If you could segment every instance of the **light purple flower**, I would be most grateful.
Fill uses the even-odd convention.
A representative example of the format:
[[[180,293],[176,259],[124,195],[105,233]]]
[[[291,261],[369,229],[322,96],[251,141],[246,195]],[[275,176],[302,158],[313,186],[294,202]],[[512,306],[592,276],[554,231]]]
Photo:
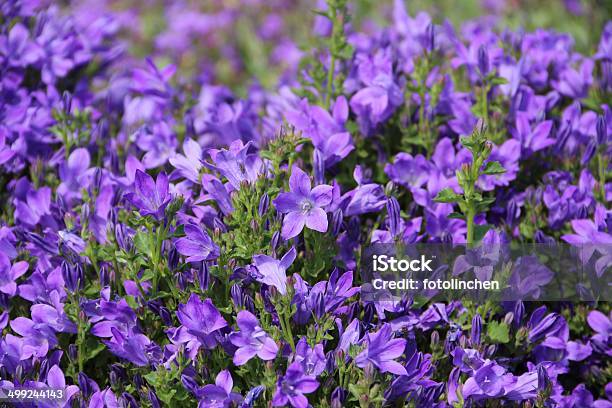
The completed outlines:
[[[548,120],[539,123],[533,128],[532,128],[527,114],[519,111],[516,116],[515,128],[512,129],[512,136],[521,142],[522,149],[526,154],[528,156],[538,151],[546,148],[556,143],[555,139],[549,137],[553,125],[552,121]]]
[[[217,171],[228,180],[234,189],[240,189],[240,184],[244,181],[251,183],[255,182],[263,170],[263,162],[257,153],[252,152],[253,144],[249,142],[245,144],[240,140],[236,140],[230,145],[229,149],[220,149],[222,150],[212,149],[208,151],[214,164],[203,163],[209,168]]]
[[[257,255],[253,256],[253,262],[257,269],[258,277],[257,275],[256,280],[267,285],[276,287],[281,294],[287,294],[287,279],[286,272],[295,259],[297,253],[294,247],[279,260],[266,255]]]
[[[272,406],[285,406],[287,403],[296,408],[306,408],[308,405],[308,401],[304,394],[308,394],[314,392],[320,386],[315,377],[307,375],[304,372],[301,364],[297,362],[293,362],[287,369],[286,374],[278,379],[275,393],[272,402]]]
[[[169,159],[170,164],[176,168],[176,173],[180,176],[194,183],[198,183],[200,178],[200,171],[202,167],[202,148],[197,142],[191,139],[189,139],[184,142],[183,146],[184,156],[176,153]]]
[[[305,227],[321,232],[326,232],[328,227],[328,223],[326,211],[322,208],[330,204],[332,200],[332,187],[328,185],[320,185],[311,189],[311,181],[308,175],[298,167],[294,166],[289,180],[290,192],[282,193],[274,200],[274,204],[279,212],[286,214],[284,218],[281,234],[284,239],[289,239],[297,236]]]
[[[136,143],[140,149],[146,152],[141,161],[146,169],[152,169],[164,165],[170,158],[174,156],[177,145],[176,137],[169,124],[163,121],[159,121],[151,125],[147,125],[140,128],[136,134]]]
[[[185,261],[190,262],[208,261],[215,259],[219,256],[219,248],[212,240],[206,231],[197,226],[190,224],[186,224],[184,228],[186,236],[178,239],[175,243],[176,248],[179,253],[187,257]]]
[[[261,359],[265,361],[272,360],[275,358],[278,351],[278,347],[272,338],[260,327],[259,322],[253,314],[245,310],[241,310],[237,316],[236,321],[240,331],[230,334],[230,340],[232,344],[238,347],[234,355],[233,360],[234,364],[239,365],[245,364],[256,355]]]
[[[407,375],[406,367],[394,360],[402,356],[405,350],[407,341],[401,338],[394,339],[391,325],[385,323],[378,332],[372,333],[368,333],[365,338],[366,348],[355,358],[355,362],[358,367],[364,368],[367,364],[372,364],[382,372],[389,372],[398,375]]]
[[[228,408],[234,406],[234,404],[241,401],[242,397],[238,393],[232,392],[233,384],[232,376],[228,370],[222,370],[216,376],[214,385],[208,384],[196,390],[196,396],[199,401],[198,408]]]
[[[155,182],[150,175],[139,170],[136,170],[134,192],[126,194],[126,199],[129,201],[138,209],[142,216],[150,215],[159,220],[163,219],[166,206],[170,203],[172,197],[169,193],[169,185],[167,176],[165,172],[159,173]]]
[[[176,313],[178,320],[187,330],[190,335],[194,336],[204,345],[208,348],[214,348],[217,342],[215,334],[221,329],[227,326],[227,322],[221,315],[210,299],[202,301],[197,294],[192,294],[186,304],[180,304]]]
[[[10,259],[2,252],[0,252],[0,292],[1,292],[10,296],[14,296],[18,290],[15,281],[27,271],[29,264],[24,261],[19,261],[12,265]]]

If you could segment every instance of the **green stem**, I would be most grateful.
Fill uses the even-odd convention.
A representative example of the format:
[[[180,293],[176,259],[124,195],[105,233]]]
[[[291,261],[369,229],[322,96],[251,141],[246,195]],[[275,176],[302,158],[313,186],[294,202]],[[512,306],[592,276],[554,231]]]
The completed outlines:
[[[597,156],[598,158],[598,171],[599,185],[602,202],[606,202],[605,195],[606,172],[606,166],[605,159],[603,154],[599,153]]]
[[[330,68],[328,72],[327,82],[327,86],[325,104],[326,109],[329,110],[331,101],[331,96],[333,89],[333,82],[335,67],[336,58],[332,53],[331,58]]]
[[[467,242],[468,246],[472,246],[474,239],[474,224],[475,212],[471,204],[470,207],[467,212],[466,216],[467,226]]]

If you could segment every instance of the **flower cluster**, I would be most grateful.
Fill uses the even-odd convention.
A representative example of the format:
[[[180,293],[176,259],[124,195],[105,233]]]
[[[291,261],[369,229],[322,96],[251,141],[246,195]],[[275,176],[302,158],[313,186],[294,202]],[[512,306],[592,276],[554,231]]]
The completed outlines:
[[[392,406],[435,407],[508,406],[612,407],[612,312],[606,298],[596,303],[490,302],[479,304],[469,300],[433,303],[406,297],[399,301],[373,302],[360,297],[359,261],[363,248],[376,243],[566,242],[572,245],[597,244],[585,257],[603,277],[612,261],[612,109],[612,21],[599,21],[604,12],[576,1],[552,2],[597,34],[580,47],[572,35],[541,27],[501,30],[515,6],[502,0],[482,2],[490,14],[456,24],[420,12],[412,17],[401,0],[388,1],[373,20],[370,1],[318,0],[314,14],[310,2],[272,1],[149,2],[81,0],[66,10],[47,1],[12,0],[0,6],[0,387],[63,388],[66,398],[36,406],[123,407]]]

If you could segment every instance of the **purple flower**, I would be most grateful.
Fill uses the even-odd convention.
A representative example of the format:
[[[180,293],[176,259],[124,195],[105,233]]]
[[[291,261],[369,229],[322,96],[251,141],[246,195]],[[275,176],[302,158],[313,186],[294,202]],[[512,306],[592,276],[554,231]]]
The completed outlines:
[[[221,329],[227,326],[227,323],[209,298],[202,302],[197,294],[192,294],[186,304],[179,304],[176,314],[179,321],[186,329],[189,334],[197,338],[200,342],[208,348],[214,348],[217,341],[215,334]]]
[[[236,140],[230,145],[229,150],[223,149],[220,150],[212,149],[208,151],[214,164],[203,163],[209,168],[217,171],[228,180],[231,185],[237,190],[240,189],[240,184],[244,181],[251,183],[255,182],[263,170],[263,163],[259,155],[250,151],[253,145],[249,142],[245,144],[240,140]]]
[[[4,293],[10,296],[14,296],[18,290],[15,281],[27,271],[29,264],[24,261],[19,261],[12,265],[10,259],[2,252],[0,252],[0,292]]]
[[[169,159],[175,155],[175,150],[177,146],[177,140],[169,124],[165,122],[161,121],[153,124],[144,126],[137,131],[136,138],[136,143],[140,149],[146,152],[141,161],[146,169],[152,169],[164,165]]]
[[[302,231],[304,227],[321,232],[326,232],[328,227],[327,214],[323,208],[331,203],[332,199],[332,187],[328,185],[320,185],[311,189],[311,181],[308,175],[298,167],[294,166],[289,180],[290,192],[286,193],[282,193],[274,200],[274,204],[279,212],[286,214],[284,218],[281,234],[284,239],[289,239],[295,237]]]
[[[518,112],[516,116],[515,128],[512,131],[513,138],[520,140],[523,150],[528,156],[538,151],[546,148],[556,143],[555,139],[549,138],[550,132],[553,124],[551,120],[544,121],[538,124],[532,130],[527,113],[522,112]]]
[[[214,385],[208,384],[196,390],[195,394],[199,401],[198,408],[228,408],[234,406],[235,403],[239,402],[243,399],[239,394],[232,392],[233,384],[232,376],[228,370],[222,370],[216,376]]]
[[[300,103],[297,110],[291,110],[286,114],[287,120],[307,137],[311,138],[312,142],[315,147],[322,155],[325,167],[330,167],[346,157],[354,148],[353,141],[349,133],[345,131],[344,125],[348,118],[349,113],[346,98],[342,96],[337,99],[332,108],[332,115],[326,110],[319,106],[313,106],[309,105],[307,100],[303,99]]]
[[[315,377],[306,375],[303,370],[302,365],[297,362],[293,362],[287,369],[286,374],[278,379],[275,393],[272,402],[272,406],[283,406],[290,403],[292,407],[299,408],[306,408],[308,405],[308,401],[304,394],[312,393],[320,386]]]
[[[305,337],[302,337],[297,344],[294,361],[301,362],[304,372],[308,375],[319,376],[325,369],[327,360],[324,351],[323,344],[318,344],[311,348],[308,344]]]
[[[608,356],[612,356],[612,348],[610,344],[610,340],[612,337],[612,317],[606,315],[596,310],[592,310],[587,317],[587,322],[589,325],[596,333],[591,339],[594,347],[597,350],[607,354]]]
[[[155,361],[161,356],[161,351],[158,346],[154,343],[145,335],[137,333],[126,335],[114,328],[111,328],[112,336],[110,340],[103,341],[109,348],[112,353],[132,363],[137,366],[142,367],[146,366]]]
[[[7,36],[0,37],[0,55],[9,66],[23,68],[38,61],[42,57],[42,53],[37,44],[31,41],[28,29],[22,23],[16,23],[11,29]]]
[[[178,239],[175,243],[176,248],[179,253],[187,257],[185,261],[190,262],[208,261],[215,259],[219,256],[219,248],[212,240],[206,231],[197,226],[190,224],[185,224],[184,228],[186,236]]]
[[[176,173],[180,176],[194,183],[198,183],[200,178],[200,171],[202,167],[201,158],[202,160],[202,148],[197,142],[191,139],[189,139],[184,142],[183,147],[184,155],[177,154],[175,153],[169,160],[170,164],[176,168]]]
[[[400,357],[404,352],[407,342],[405,339],[393,339],[393,333],[391,325],[385,323],[377,333],[368,333],[365,338],[366,340],[366,348],[355,358],[356,366],[363,368],[370,363],[377,367],[382,372],[389,372],[398,375],[407,375],[406,367],[394,360]]]
[[[63,406],[68,407],[73,396],[79,392],[79,387],[75,385],[66,385],[65,377],[63,372],[58,365],[53,365],[47,373],[46,379],[46,383],[48,387],[55,389],[59,389],[63,390],[64,394],[64,398],[62,400]]]
[[[392,51],[390,47],[377,51],[373,56],[365,54],[358,54],[356,58],[357,64],[357,77],[365,86],[351,97],[350,106],[357,116],[363,134],[369,135],[376,126],[390,117],[397,107],[403,103],[403,94],[394,77],[393,68]]]
[[[585,59],[578,71],[570,67],[565,68],[559,75],[559,80],[552,81],[552,86],[560,93],[570,98],[578,99],[585,98],[588,94],[589,88],[593,81],[593,77],[594,61],[590,59]]]
[[[297,253],[294,247],[279,260],[266,255],[257,255],[253,256],[253,262],[257,269],[257,275],[256,280],[267,285],[276,287],[281,294],[287,294],[287,279],[286,272],[295,259]]]
[[[155,182],[150,175],[139,170],[136,170],[134,192],[126,194],[126,199],[132,203],[139,211],[142,216],[151,215],[158,220],[163,219],[166,206],[170,203],[172,197],[169,193],[169,185],[167,176],[165,172],[159,173]]]
[[[70,203],[81,198],[81,189],[87,185],[87,177],[90,164],[90,154],[85,148],[78,148],[73,151],[68,158],[68,160],[59,165],[59,176],[62,181],[57,189],[57,193],[61,195],[67,203]]]
[[[245,310],[241,310],[237,316],[236,321],[240,331],[231,334],[230,339],[231,343],[239,348],[234,354],[233,361],[235,365],[243,365],[256,355],[263,360],[267,361],[275,358],[278,351],[278,347],[272,338],[260,327],[257,319],[253,314]]]

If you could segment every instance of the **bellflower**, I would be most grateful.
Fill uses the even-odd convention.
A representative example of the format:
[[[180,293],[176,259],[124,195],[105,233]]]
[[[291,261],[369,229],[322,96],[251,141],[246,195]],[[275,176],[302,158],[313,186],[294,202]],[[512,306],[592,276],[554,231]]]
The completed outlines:
[[[263,163],[258,154],[251,152],[253,145],[251,142],[245,144],[240,140],[236,140],[230,145],[229,149],[220,149],[222,150],[210,149],[209,153],[214,164],[203,163],[209,168],[218,172],[227,179],[234,189],[239,190],[241,182],[245,181],[251,183],[255,182],[263,170]]]
[[[21,276],[27,272],[29,266],[27,262],[21,261],[15,263],[11,265],[11,260],[2,252],[0,252],[0,292],[1,292],[10,296],[14,296],[17,291],[17,286],[15,281]]]
[[[159,220],[163,219],[166,206],[170,203],[172,197],[169,193],[169,185],[167,176],[165,172],[159,173],[155,182],[150,175],[139,170],[136,170],[134,192],[126,195],[126,199],[134,205],[139,211],[142,216],[150,215]]]
[[[232,391],[233,385],[233,380],[229,370],[222,370],[216,376],[214,385],[208,384],[196,390],[195,394],[199,401],[198,407],[203,408],[228,408],[241,401],[242,397],[238,394]]]
[[[255,255],[253,258],[253,263],[257,270],[257,274],[256,278],[259,282],[264,283],[270,286],[274,286],[283,295],[287,293],[286,282],[287,279],[286,272],[296,258],[297,252],[294,247],[279,260],[266,255]]]
[[[192,294],[186,304],[180,304],[176,313],[179,322],[186,328],[188,333],[196,338],[207,348],[213,348],[217,342],[215,334],[221,329],[227,326],[227,322],[221,315],[210,299],[202,301],[198,295]]]
[[[308,401],[304,394],[308,394],[314,392],[319,386],[318,381],[312,376],[306,375],[303,370],[302,365],[297,362],[293,362],[287,369],[286,374],[278,379],[275,392],[272,401],[272,406],[283,406],[289,403],[296,408],[306,408],[308,405]]]
[[[197,142],[191,139],[184,141],[183,148],[184,155],[174,154],[169,160],[170,164],[176,168],[176,173],[180,176],[194,183],[199,183],[200,171],[202,167],[202,148]]]
[[[549,137],[552,127],[552,121],[548,120],[538,124],[532,129],[526,114],[519,112],[516,117],[515,127],[512,134],[514,138],[520,141],[523,150],[527,156],[546,148],[554,144],[555,140]]]
[[[321,185],[311,188],[311,181],[308,175],[298,167],[294,166],[289,180],[290,192],[281,193],[273,202],[278,211],[285,214],[282,229],[282,238],[287,239],[295,237],[303,230],[304,226],[310,229],[321,232],[326,232],[328,227],[327,214],[323,208],[331,203],[332,199],[332,187],[328,185]]]
[[[190,224],[186,224],[184,228],[186,236],[178,239],[175,243],[176,248],[179,253],[187,257],[186,262],[193,262],[206,261],[216,259],[219,255],[219,248],[212,240],[206,231],[197,226]]]
[[[400,357],[404,352],[406,345],[406,340],[401,338],[393,339],[392,327],[388,324],[384,324],[378,332],[372,333],[368,333],[365,338],[366,348],[355,358],[356,366],[363,368],[368,364],[372,364],[378,368],[381,372],[388,372],[398,375],[407,375],[406,368],[401,364],[393,360]]]
[[[271,360],[275,358],[278,351],[278,347],[272,338],[260,327],[257,319],[253,314],[245,310],[241,310],[238,314],[236,319],[240,332],[230,334],[230,340],[232,344],[238,347],[233,358],[234,364],[239,365],[245,364],[256,355],[260,358],[265,361]]]

